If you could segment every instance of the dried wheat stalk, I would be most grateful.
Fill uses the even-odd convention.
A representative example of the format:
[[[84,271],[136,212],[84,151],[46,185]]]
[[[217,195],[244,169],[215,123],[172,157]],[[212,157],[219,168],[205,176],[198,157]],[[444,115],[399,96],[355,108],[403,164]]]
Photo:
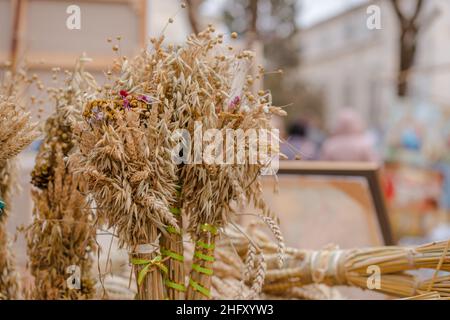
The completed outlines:
[[[22,100],[23,94],[22,90],[26,90],[27,84],[32,83],[23,70],[14,73],[6,70],[4,77],[0,81],[0,188],[0,293],[0,299],[15,299],[20,297],[19,286],[14,260],[13,254],[9,247],[8,237],[6,227],[7,219],[7,215],[10,210],[11,202],[11,194],[14,187],[15,163],[14,157],[33,141],[38,135],[35,124],[31,122],[30,115],[25,108]]]
[[[85,120],[78,123],[76,131],[78,140],[79,150],[71,159],[86,182],[87,189],[95,201],[100,221],[117,230],[120,245],[128,247],[138,283],[138,299],[162,299],[166,297],[163,281],[167,271],[159,244],[161,234],[169,235],[165,228],[173,228],[174,233],[180,231],[177,219],[171,211],[176,201],[177,182],[176,167],[171,160],[171,149],[170,132],[167,125],[172,117],[172,112],[155,103],[149,93],[143,90],[143,80],[136,75],[133,64],[124,59],[121,65],[121,73],[113,86],[105,86],[96,99],[92,99],[86,106],[84,113]]]
[[[11,194],[14,182],[15,169],[15,161],[11,160],[6,160],[0,166],[0,199],[5,204],[4,208],[0,210],[0,288],[0,299],[16,299],[20,297],[20,289],[18,275],[16,271],[14,256],[11,250],[6,226],[7,220],[7,216],[9,209],[8,207],[11,202]]]
[[[23,71],[13,73],[7,71],[0,83],[0,150],[2,150],[0,157],[0,163],[5,163],[5,161],[11,159],[17,155],[38,137],[37,125],[31,121],[30,115],[23,103],[22,98],[23,92],[31,81]]]
[[[45,135],[36,158],[36,164],[32,174],[32,182],[35,187],[32,191],[32,197],[34,202],[33,221],[27,230],[27,250],[29,257],[29,267],[34,278],[34,284],[31,295],[34,299],[88,299],[93,297],[95,281],[92,275],[93,254],[96,250],[94,220],[93,214],[82,192],[83,186],[79,177],[74,176],[72,167],[66,163],[66,159],[74,146],[71,127],[71,123],[80,118],[84,99],[96,88],[92,76],[84,71],[85,56],[77,62],[74,72],[70,74],[63,89],[49,89],[56,104],[54,113],[47,119],[44,131]],[[75,288],[66,283],[71,273],[80,271],[80,283]]]
[[[179,165],[172,160],[172,152],[177,143],[171,135],[177,129],[186,129],[193,137],[196,132],[196,124],[201,123],[204,131],[217,128],[224,137],[227,129],[242,130],[272,129],[271,118],[273,114],[283,115],[284,111],[272,105],[270,93],[262,91],[255,95],[249,91],[254,78],[246,74],[254,55],[247,51],[236,52],[228,50],[223,43],[223,35],[216,34],[212,26],[198,35],[191,35],[182,46],[163,45],[164,37],[151,40],[153,47],[131,60],[121,57],[116,66],[120,71],[111,84],[103,87],[101,91],[86,107],[84,113],[86,121],[78,125],[79,153],[72,160],[78,163],[79,170],[87,179],[88,188],[98,207],[99,217],[109,225],[117,228],[120,241],[133,251],[142,245],[155,244],[154,252],[147,251],[147,258],[140,255],[140,264],[136,266],[138,277],[142,270],[151,270],[150,275],[156,278],[147,283],[156,285],[158,289],[146,291],[160,291],[160,285],[164,277],[170,299],[183,299],[184,283],[183,251],[181,246],[183,217],[187,218],[188,231],[197,245],[187,293],[187,299],[205,299],[209,295],[215,240],[221,227],[225,226],[233,213],[232,204],[252,201],[269,217],[270,213],[261,197],[262,192],[258,178],[262,169],[268,165],[268,158],[259,158],[259,162],[253,164],[246,158],[242,164],[225,165],[189,162]],[[252,143],[259,143],[259,138],[244,139],[244,150],[248,153]],[[278,146],[269,143],[267,147],[270,154],[278,153]],[[206,148],[207,142],[202,140],[203,145],[195,146]],[[194,147],[190,155],[192,160],[196,151]],[[161,255],[165,268],[159,264]],[[225,147],[224,154],[233,152]],[[165,296],[160,292],[157,297]]]
[[[188,130],[192,138],[211,129],[218,129],[225,141],[227,129],[247,131],[264,129],[268,131],[272,129],[270,120],[273,114],[283,114],[282,109],[272,106],[270,93],[262,90],[255,96],[250,90],[253,79],[247,72],[253,60],[253,53],[247,51],[235,52],[228,50],[223,43],[223,35],[216,34],[212,26],[199,34],[189,36],[185,44],[178,49],[171,49],[166,59],[172,63],[167,73],[169,84],[160,86],[159,99],[174,107],[179,127]],[[188,231],[196,245],[187,294],[187,299],[208,299],[211,282],[212,265],[214,261],[215,242],[220,229],[227,225],[233,214],[232,203],[243,204],[253,201],[257,207],[263,209],[265,215],[271,215],[261,197],[261,190],[258,178],[262,169],[268,165],[267,159],[259,158],[259,163],[252,163],[245,156],[241,163],[236,163],[237,158],[233,158],[234,164],[218,164],[201,159],[199,163],[187,163],[181,168],[180,179],[183,183],[182,194],[182,209],[188,217]],[[248,156],[252,143],[258,144],[260,137],[244,139],[243,148]],[[204,150],[208,147],[208,141],[203,141],[201,146],[196,145],[189,156],[193,161],[200,147]],[[234,146],[227,145],[217,153],[235,156]],[[275,155],[278,149],[269,143],[268,152]],[[202,126],[199,132],[198,126],[199,122]]]
[[[415,296],[412,297],[399,299],[400,300],[449,300],[445,298],[442,298],[440,294],[437,292],[430,292],[428,293],[422,294]]]

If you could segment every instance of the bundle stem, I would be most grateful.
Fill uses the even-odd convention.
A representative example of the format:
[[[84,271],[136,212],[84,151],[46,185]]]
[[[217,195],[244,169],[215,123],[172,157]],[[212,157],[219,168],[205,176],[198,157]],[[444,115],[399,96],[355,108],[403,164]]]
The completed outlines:
[[[137,293],[136,298],[139,300],[161,300],[165,299],[164,292],[163,276],[160,269],[149,264],[139,264],[133,263],[137,287]],[[145,261],[152,261],[159,256],[160,256],[157,250],[146,252],[137,250],[132,254],[133,258]],[[150,241],[153,244],[158,241],[158,232],[156,226],[150,225],[148,234]],[[144,274],[140,283],[140,274]],[[148,246],[147,242],[144,246]]]
[[[187,295],[187,300],[203,300],[210,299],[211,294],[210,291],[212,282],[213,268],[216,238],[217,238],[217,230],[213,225],[205,224],[201,226],[201,232],[197,238],[195,245],[192,268],[190,273],[189,284]]]
[[[185,282],[184,257],[183,240],[182,233],[172,229],[171,227],[167,229],[169,236],[163,236],[161,241],[162,247],[161,251],[162,255],[168,257],[165,263],[168,269],[167,279],[165,279],[165,283],[167,290],[168,299],[173,300],[184,300],[186,290],[184,282]],[[182,218],[181,213],[178,208],[174,208],[173,212],[177,211],[177,220],[181,231],[182,229]]]
[[[0,210],[0,300],[5,299],[15,299],[19,298],[19,281],[17,276],[14,256],[9,247],[8,243],[7,220],[8,210],[9,210],[8,206],[11,202],[11,190],[13,186],[12,178],[15,167],[14,160],[9,159],[5,161],[0,161],[0,199],[3,204]]]

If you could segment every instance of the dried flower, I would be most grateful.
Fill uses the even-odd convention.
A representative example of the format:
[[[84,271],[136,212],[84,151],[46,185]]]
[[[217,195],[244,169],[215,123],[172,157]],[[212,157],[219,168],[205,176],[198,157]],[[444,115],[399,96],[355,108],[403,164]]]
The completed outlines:
[[[234,110],[239,105],[241,100],[239,96],[235,96],[231,102],[230,101],[229,108],[230,110]]]

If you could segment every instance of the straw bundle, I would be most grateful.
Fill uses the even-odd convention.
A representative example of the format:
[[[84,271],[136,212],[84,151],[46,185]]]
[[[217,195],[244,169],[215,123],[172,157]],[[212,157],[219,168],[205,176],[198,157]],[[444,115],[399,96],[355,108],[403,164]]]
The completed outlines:
[[[274,295],[262,292],[255,294],[252,291],[252,283],[242,283],[242,273],[245,268],[244,262],[240,261],[235,254],[230,254],[227,241],[220,240],[216,252],[216,260],[214,264],[214,274],[212,277],[211,298],[218,300],[244,299],[251,296],[255,299],[296,299],[319,300],[342,299],[342,297],[336,288],[315,284],[293,289],[284,295]],[[109,299],[133,299],[136,291],[134,287],[129,288],[129,269],[126,263],[126,256],[114,254],[112,270],[113,275],[106,277],[104,285]],[[194,244],[189,241],[185,235],[185,267],[189,268],[192,262],[190,258],[194,251]]]
[[[167,271],[159,246],[161,233],[167,234],[166,228],[171,227],[174,232],[179,232],[178,222],[171,209],[176,201],[177,182],[176,167],[171,160],[170,132],[167,125],[172,115],[171,110],[153,102],[153,98],[144,93],[141,83],[126,59],[121,66],[121,75],[113,86],[104,87],[99,97],[86,105],[84,112],[84,121],[79,123],[77,129],[79,152],[72,157],[71,161],[77,164],[77,171],[84,176],[87,188],[96,203],[99,220],[115,230],[118,236],[120,245],[128,248],[138,284],[138,299],[165,299],[163,279]]]
[[[187,217],[187,229],[197,246],[194,256],[187,299],[203,299],[209,296],[215,240],[221,227],[227,224],[233,211],[232,203],[243,204],[251,201],[264,212],[276,231],[276,225],[261,197],[262,191],[258,180],[261,170],[269,165],[269,157],[260,157],[255,164],[244,158],[242,163],[226,165],[212,164],[201,158],[199,163],[194,160],[199,148],[208,148],[204,139],[183,155],[187,163],[177,163],[172,156],[179,141],[172,134],[178,129],[185,129],[193,137],[210,129],[217,129],[224,138],[228,129],[247,131],[265,129],[270,133],[272,128],[270,121],[273,114],[284,115],[284,111],[272,105],[269,92],[261,91],[255,96],[249,91],[253,78],[246,73],[253,58],[252,53],[245,51],[237,53],[223,45],[223,35],[216,35],[212,26],[198,35],[189,37],[183,46],[163,45],[164,38],[152,39],[153,50],[144,52],[130,61],[122,57],[118,65],[121,71],[112,84],[104,87],[99,95],[86,105],[84,112],[85,122],[78,125],[79,152],[72,160],[78,163],[78,171],[86,177],[88,189],[97,204],[100,219],[116,229],[120,242],[129,248],[138,283],[140,298],[158,298],[183,299],[185,288],[182,239],[183,217]],[[260,148],[266,147],[268,154],[278,153],[277,143],[262,145],[257,137],[244,139],[244,152],[248,154],[253,144]],[[234,156],[234,145],[215,152]],[[166,290],[160,288],[164,279]]]
[[[22,71],[15,74],[7,71],[4,77],[0,82],[0,189],[0,299],[15,299],[19,297],[19,288],[13,255],[9,247],[6,226],[8,213],[10,209],[11,202],[11,195],[14,187],[15,163],[14,157],[33,141],[38,135],[35,124],[31,122],[30,115],[22,105],[21,99],[22,95],[21,89],[25,89],[25,83],[32,83],[32,79],[27,79],[26,74]]]
[[[283,294],[287,291],[313,283],[320,283],[332,286],[339,285],[353,286],[367,289],[371,273],[367,272],[370,266],[377,266],[381,274],[381,287],[373,289],[394,296],[409,297],[432,291],[438,292],[442,297],[450,296],[450,286],[449,277],[438,277],[437,273],[432,279],[422,281],[405,271],[425,268],[443,271],[450,271],[450,257],[449,242],[439,242],[416,247],[386,247],[362,249],[342,250],[334,248],[318,251],[299,250],[290,248],[286,249],[286,262],[283,268],[279,268],[276,262],[276,247],[266,235],[257,230],[251,230],[258,247],[265,253],[267,264],[267,272],[265,276],[263,291],[272,294]],[[247,254],[248,240],[241,235],[234,233],[231,242],[241,257],[242,262]]]
[[[410,301],[419,300],[447,300],[446,298],[442,298],[439,293],[435,292],[431,292],[427,293],[415,296],[412,297],[399,299],[400,300],[412,300]]]
[[[208,129],[218,129],[224,142],[227,130],[259,130],[266,129],[269,133],[272,128],[270,121],[272,114],[284,115],[284,111],[271,105],[271,98],[268,92],[262,91],[256,96],[249,91],[253,78],[247,73],[253,57],[251,52],[245,51],[236,53],[223,45],[223,35],[216,34],[211,26],[198,35],[190,35],[185,44],[176,48],[172,45],[162,47],[163,37],[152,40],[154,48],[153,52],[145,52],[135,60],[133,71],[136,79],[140,79],[145,92],[163,111],[167,110],[173,114],[166,126],[171,129],[186,129],[191,138],[202,136]],[[197,246],[194,257],[187,295],[187,299],[202,299],[208,297],[212,270],[211,266],[214,259],[214,244],[220,227],[226,225],[233,211],[231,207],[232,202],[245,203],[252,200],[266,215],[270,214],[261,197],[261,190],[258,179],[261,169],[269,165],[267,158],[259,158],[259,163],[252,164],[247,157],[242,163],[236,164],[236,158],[231,159],[232,163],[225,165],[210,163],[206,160],[202,151],[208,148],[207,142],[203,140],[182,156],[187,161],[177,166],[176,175],[180,193],[172,212],[177,215],[178,227],[182,227],[181,211],[187,219],[187,229]],[[176,253],[168,255],[168,261],[178,266],[180,270],[176,283],[183,283],[181,234],[171,232],[170,236],[162,235],[162,245],[168,248],[168,252]],[[258,138],[246,138],[242,147],[245,154],[250,154],[251,144],[262,146]],[[234,144],[216,151],[212,158],[222,155],[234,156]],[[278,150],[276,143],[266,145],[267,153],[276,154]],[[173,269],[169,263],[169,274]]]
[[[81,58],[78,62],[74,71],[67,80],[64,89],[60,90],[50,89],[56,105],[55,112],[47,119],[44,131],[45,137],[36,158],[36,164],[32,174],[32,182],[35,187],[32,191],[32,196],[34,203],[33,222],[27,229],[27,246],[29,258],[29,267],[34,278],[34,286],[31,294],[34,299],[88,299],[93,297],[95,281],[92,276],[91,271],[95,249],[95,230],[93,226],[93,216],[85,198],[80,191],[83,187],[79,178],[73,175],[73,170],[66,162],[66,158],[74,146],[71,128],[71,122],[80,117],[84,98],[89,92],[96,88],[95,83],[90,75],[82,69],[86,58]],[[67,280],[72,272],[78,279],[74,279],[75,283],[68,284]]]
[[[267,154],[278,154],[278,146],[263,139],[276,139],[276,137],[249,137],[243,140],[239,146],[227,143],[227,131],[231,130],[243,132],[265,130],[269,133],[273,129],[270,122],[272,114],[284,115],[284,111],[271,105],[271,97],[269,92],[261,91],[256,96],[249,90],[254,78],[247,74],[253,59],[253,53],[248,51],[232,52],[223,45],[223,35],[216,35],[212,26],[196,36],[191,35],[184,46],[177,50],[173,50],[167,58],[173,63],[168,74],[173,78],[173,86],[167,86],[163,96],[168,98],[169,103],[174,104],[179,126],[188,131],[191,137],[201,136],[211,129],[218,130],[220,139],[224,144],[218,143],[219,148],[206,155],[210,142],[204,139],[191,150],[188,157],[191,161],[182,166],[180,176],[182,183],[182,209],[189,218],[187,230],[196,246],[190,275],[187,299],[206,299],[210,294],[212,267],[214,260],[215,243],[221,227],[226,226],[234,212],[231,204],[245,204],[251,201],[267,215],[271,215],[261,197],[261,190],[258,178],[262,169],[270,165],[270,158],[260,153],[255,164],[249,160],[252,147],[266,143]],[[243,149],[244,156],[240,159],[236,153],[237,146]],[[226,164],[214,162],[222,157],[232,161]]]
[[[8,71],[0,83],[0,164],[4,165],[5,161],[11,159],[17,155],[38,137],[38,133],[36,129],[36,124],[31,122],[30,114],[22,104],[21,98],[23,94],[22,90],[26,90],[28,83],[32,83],[32,80],[27,78],[23,70],[14,74]]]
[[[11,160],[7,160],[0,167],[0,201],[2,201],[2,209],[0,209],[0,299],[15,299],[19,298],[19,285],[18,276],[15,269],[15,265],[14,256],[10,248],[7,230],[7,215],[9,210],[7,206],[10,202],[12,189],[15,170],[15,162]]]

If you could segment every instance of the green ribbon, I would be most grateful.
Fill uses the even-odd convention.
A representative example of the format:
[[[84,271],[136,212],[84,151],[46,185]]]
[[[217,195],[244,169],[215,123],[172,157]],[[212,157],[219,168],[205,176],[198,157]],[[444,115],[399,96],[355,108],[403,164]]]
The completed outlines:
[[[199,292],[208,298],[210,298],[210,291],[204,287],[202,286],[192,279],[190,279],[189,282],[191,286],[194,290]]]
[[[213,270],[208,268],[203,267],[197,264],[192,264],[192,269],[200,273],[202,273],[211,276],[213,275]]]
[[[166,286],[182,292],[184,292],[186,291],[186,287],[182,284],[177,283],[173,282],[166,278],[165,283]]]
[[[207,255],[202,253],[203,252],[197,251],[195,251],[194,254],[194,256],[200,259],[210,262],[214,262],[215,260],[216,259],[212,256]]]
[[[150,260],[146,259],[142,259],[134,258],[131,259],[131,263],[134,265],[145,265],[143,269],[138,273],[138,283],[140,286],[142,282],[147,274],[150,270],[151,267],[156,267],[160,269],[163,272],[167,274],[168,270],[166,266],[162,263],[162,257],[163,256],[159,255],[154,258]]]
[[[174,207],[170,207],[170,212],[175,215],[180,215],[181,213],[181,212],[180,208]]]
[[[174,234],[180,234],[180,231],[178,230],[173,226],[170,225],[166,227],[166,229],[169,233]]]
[[[184,257],[181,255],[173,251],[162,248],[160,250],[162,255],[167,256],[176,260],[182,262],[184,261]]]
[[[215,245],[214,243],[208,244],[202,241],[198,241],[196,242],[197,246],[198,246],[205,249],[210,250],[215,249]]]

